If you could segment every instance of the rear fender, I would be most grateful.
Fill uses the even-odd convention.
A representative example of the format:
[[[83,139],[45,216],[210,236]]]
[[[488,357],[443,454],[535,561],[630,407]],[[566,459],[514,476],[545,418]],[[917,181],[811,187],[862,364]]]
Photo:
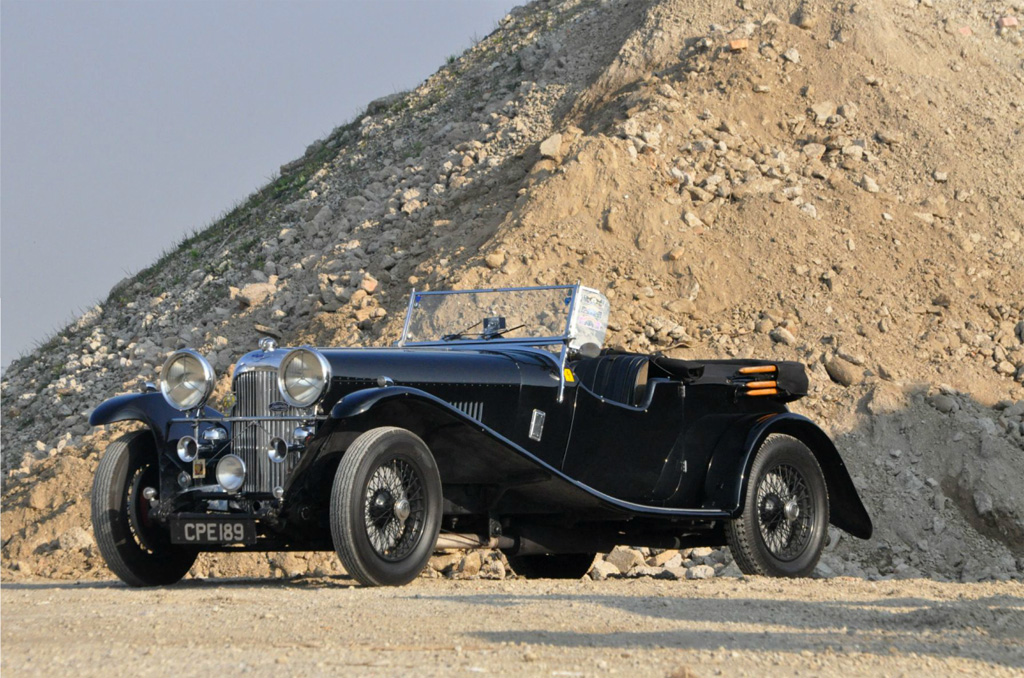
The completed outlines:
[[[873,531],[872,522],[859,496],[848,471],[837,449],[826,433],[807,418],[790,412],[743,417],[720,439],[712,456],[705,485],[705,506],[725,510],[734,516],[740,513],[755,455],[765,439],[773,433],[789,435],[803,442],[814,454],[822,470],[829,491],[830,523],[858,538],[869,539]]]
[[[171,419],[180,419],[184,417],[184,413],[171,407],[160,393],[146,392],[118,396],[104,401],[91,413],[89,421],[91,426],[99,426],[121,421],[139,421],[145,424],[153,433],[159,449],[163,449],[168,442],[193,433],[192,424],[182,423],[171,423]],[[202,417],[220,419],[224,415],[209,407],[204,407]]]

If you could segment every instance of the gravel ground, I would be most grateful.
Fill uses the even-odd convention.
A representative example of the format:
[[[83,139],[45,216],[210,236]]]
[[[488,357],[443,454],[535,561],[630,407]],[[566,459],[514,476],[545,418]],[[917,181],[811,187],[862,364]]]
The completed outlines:
[[[5,676],[221,675],[288,676],[325,675],[395,676],[474,675],[598,676],[608,674],[694,678],[706,676],[878,675],[927,677],[958,675],[1019,676],[1024,668],[1024,589],[1018,582],[954,584],[924,580],[870,581],[847,579],[784,581],[759,578],[672,582],[645,579],[596,582],[419,580],[404,588],[366,589],[343,577],[282,580],[191,580],[167,589],[131,590],[116,582],[5,583],[2,587],[2,671]]]

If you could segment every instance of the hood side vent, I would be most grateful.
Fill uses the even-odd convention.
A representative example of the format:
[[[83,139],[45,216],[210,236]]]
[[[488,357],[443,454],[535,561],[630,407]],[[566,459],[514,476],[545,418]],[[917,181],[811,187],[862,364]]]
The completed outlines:
[[[452,402],[451,405],[468,416],[478,421],[482,421],[483,409],[483,403],[479,401],[474,402]]]

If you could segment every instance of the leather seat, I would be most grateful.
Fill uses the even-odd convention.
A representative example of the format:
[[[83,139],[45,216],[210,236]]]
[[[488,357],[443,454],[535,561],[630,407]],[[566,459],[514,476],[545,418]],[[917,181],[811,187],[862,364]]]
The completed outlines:
[[[600,396],[624,404],[634,406],[639,405],[644,394],[648,378],[649,356],[630,354],[610,354],[580,361],[572,368],[576,378],[591,391]]]

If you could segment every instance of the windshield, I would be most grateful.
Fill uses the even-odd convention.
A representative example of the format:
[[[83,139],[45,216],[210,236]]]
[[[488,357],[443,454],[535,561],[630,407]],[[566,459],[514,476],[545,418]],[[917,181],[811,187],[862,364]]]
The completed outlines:
[[[539,346],[563,344],[563,348],[589,356],[598,354],[605,338],[611,306],[600,291],[578,285],[457,291],[413,292],[400,345],[445,344],[460,342],[483,342],[500,341]]]
[[[566,287],[435,292],[415,292],[409,310],[403,343],[446,342],[473,340],[492,341],[496,339],[537,340],[561,340],[567,336],[575,287]]]

